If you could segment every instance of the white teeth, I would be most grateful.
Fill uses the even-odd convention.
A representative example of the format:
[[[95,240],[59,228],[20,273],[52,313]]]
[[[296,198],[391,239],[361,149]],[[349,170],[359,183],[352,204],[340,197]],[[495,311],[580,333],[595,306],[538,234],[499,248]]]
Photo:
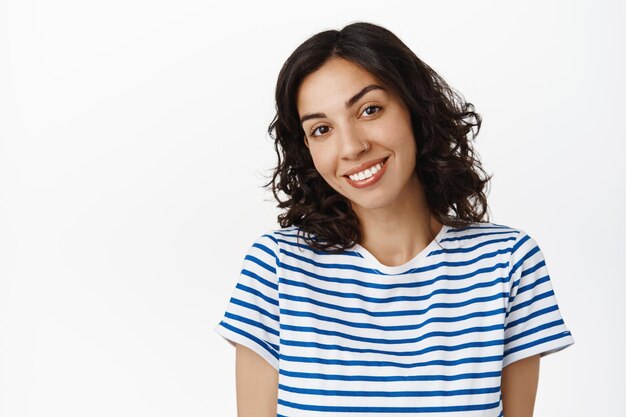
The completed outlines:
[[[358,173],[350,175],[349,178],[354,181],[358,181],[363,180],[370,177],[380,170],[382,167],[383,163],[379,163],[374,166],[367,169]]]

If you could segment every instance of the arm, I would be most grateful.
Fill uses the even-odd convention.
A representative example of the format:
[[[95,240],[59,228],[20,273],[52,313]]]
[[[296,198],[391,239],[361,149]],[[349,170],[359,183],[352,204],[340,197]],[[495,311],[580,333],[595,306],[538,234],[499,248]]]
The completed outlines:
[[[540,358],[539,354],[513,362],[505,367],[502,372],[501,388],[503,407],[503,413],[505,417],[532,417],[533,413],[538,383]]]
[[[236,345],[236,381],[237,403],[237,417],[275,417],[277,413],[278,375],[278,371],[259,355],[250,349],[238,343]]]

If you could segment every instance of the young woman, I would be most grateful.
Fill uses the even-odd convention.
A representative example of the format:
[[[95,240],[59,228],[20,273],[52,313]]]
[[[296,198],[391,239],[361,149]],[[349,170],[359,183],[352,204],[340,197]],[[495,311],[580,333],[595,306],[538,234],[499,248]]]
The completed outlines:
[[[575,343],[561,316],[544,259],[536,241],[521,229],[489,222],[484,190],[489,180],[469,142],[480,130],[481,116],[389,30],[363,22],[316,34],[297,48],[281,68],[276,89],[277,113],[268,130],[275,141],[278,163],[270,186],[284,213],[277,218],[281,227],[266,232],[251,245],[224,317],[214,329],[236,347],[237,406],[239,416],[398,416],[532,416],[539,376],[539,358]]]

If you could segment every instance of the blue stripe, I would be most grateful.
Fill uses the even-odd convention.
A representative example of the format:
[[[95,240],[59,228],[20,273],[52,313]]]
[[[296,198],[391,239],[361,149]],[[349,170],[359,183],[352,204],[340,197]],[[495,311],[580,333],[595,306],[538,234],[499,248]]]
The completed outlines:
[[[225,317],[245,323],[256,327],[274,335],[279,336],[279,331],[271,327],[265,325],[261,323],[233,313],[226,312],[224,316]]]
[[[563,332],[546,337],[521,345],[509,349],[504,351],[504,357],[513,353],[519,351],[533,347],[541,344],[560,339],[564,337],[571,336],[571,333],[568,331],[563,331]]]
[[[358,299],[374,303],[386,303],[402,301],[424,301],[429,299],[438,294],[462,294],[480,288],[487,288],[492,287],[497,284],[506,282],[506,278],[498,278],[492,281],[479,283],[466,287],[456,289],[448,288],[440,288],[433,291],[431,293],[419,296],[397,296],[384,298],[370,297],[355,293],[349,293],[324,289],[307,283],[281,277],[280,282],[283,284],[295,287],[305,288],[318,293],[349,299]],[[445,279],[445,276],[431,281],[434,283]]]
[[[241,329],[235,327],[223,321],[218,324],[231,331],[239,334],[253,341],[257,344],[262,347],[271,354],[277,359],[279,359],[279,353],[272,349],[270,344],[247,332]]]
[[[415,413],[434,412],[452,412],[463,411],[484,410],[499,407],[500,401],[494,403],[470,405],[449,406],[441,407],[378,407],[332,406],[324,406],[300,404],[283,400],[279,398],[278,404],[298,409],[312,411],[334,412],[389,413],[407,413],[411,412]]]
[[[524,279],[524,277],[534,272],[538,269],[543,266],[545,266],[545,263],[546,262],[542,261],[536,265],[535,266],[528,269],[525,268],[522,273],[519,279],[516,280],[511,287],[510,291],[512,294],[515,293],[514,289],[521,284],[523,278],[525,283],[529,278]],[[515,297],[513,295],[512,298],[508,302],[512,302]]]
[[[531,267],[525,267],[521,274],[521,278],[534,272],[538,269],[546,265],[545,260],[542,260],[535,265]],[[538,252],[538,247],[536,247],[536,248]]]
[[[514,274],[519,267],[524,263],[524,261],[531,257],[535,253],[539,251],[539,249],[537,245],[528,252],[517,262],[512,266],[511,270],[511,274]],[[513,245],[511,256],[517,255],[517,252],[522,245],[531,238],[527,235],[525,235]]]
[[[279,341],[283,345],[316,348],[327,350],[335,350],[362,353],[375,353],[383,355],[398,356],[416,356],[425,354],[436,351],[454,351],[471,348],[480,347],[496,346],[505,345],[502,339],[480,342],[472,342],[456,345],[434,345],[420,350],[412,351],[400,351],[402,352],[380,350],[378,349],[356,348],[348,347],[337,344],[333,345],[314,342],[305,342],[282,339]],[[384,344],[393,344],[386,340],[379,340]],[[371,339],[375,344],[377,339]],[[347,337],[351,339],[353,337]]]
[[[310,312],[283,309],[279,310],[281,315],[286,315],[304,317],[311,317],[321,321],[333,322],[348,326],[357,328],[376,329],[386,331],[399,331],[419,329],[430,323],[442,322],[443,323],[449,323],[466,320],[478,317],[486,317],[495,315],[504,314],[506,310],[503,308],[487,311],[480,311],[459,316],[453,317],[431,317],[421,323],[415,324],[391,326],[384,326],[366,322],[355,322],[334,317],[329,316],[325,316]]]
[[[440,275],[432,279],[421,281],[413,281],[401,283],[391,283],[389,284],[368,282],[356,279],[348,278],[331,277],[314,273],[295,266],[282,263],[283,269],[297,272],[307,277],[313,278],[325,282],[330,282],[355,285],[362,287],[380,289],[411,288],[417,288],[431,285],[441,280],[449,280],[454,281],[472,278],[480,274],[487,274],[496,270],[508,268],[508,263],[498,263],[492,266],[487,267],[474,270],[465,274],[453,275],[446,274]],[[279,277],[279,283],[286,278]],[[450,266],[450,263],[445,263],[443,266]]]
[[[296,301],[305,302],[327,308],[340,311],[365,314],[369,316],[376,317],[406,316],[415,315],[422,315],[435,308],[448,308],[461,307],[476,303],[479,303],[501,299],[508,297],[508,293],[498,293],[491,296],[473,298],[462,302],[450,303],[437,303],[431,304],[428,308],[421,310],[384,311],[369,311],[363,308],[351,307],[345,307],[333,304],[323,302],[307,297],[296,296],[284,293],[280,293],[278,298]]]
[[[417,391],[360,391],[312,389],[292,387],[279,383],[278,388],[285,391],[310,395],[336,396],[351,397],[443,397],[465,395],[479,395],[499,392],[500,388],[499,386],[494,387],[451,390]]]
[[[502,362],[502,356],[471,357],[455,360],[432,360],[424,362],[408,363],[385,361],[346,360],[316,358],[312,357],[290,356],[281,354],[280,359],[284,361],[295,362],[350,366],[388,367],[411,368],[433,366],[433,365],[448,366],[455,366],[468,363]]]
[[[533,282],[529,284],[519,287],[517,293],[515,294],[519,294],[528,291],[545,282],[549,282],[551,278],[547,275],[537,279]],[[513,300],[515,297],[514,295]]]
[[[245,256],[244,261],[244,262],[248,261],[258,265],[270,272],[271,274],[276,275],[276,268],[269,265],[263,261],[252,255],[249,254]]]
[[[554,291],[552,290],[547,291],[547,292],[537,295],[531,299],[524,302],[521,302],[512,306],[509,311],[509,314],[513,312],[523,308],[531,305],[537,301],[554,296]]]
[[[356,375],[325,374],[317,373],[313,373],[297,372],[281,369],[279,373],[286,376],[296,378],[329,380],[352,381],[385,382],[412,381],[453,381],[466,379],[501,378],[501,371],[497,371],[477,373],[468,373],[453,375],[402,375],[398,376]]]
[[[265,252],[269,255],[274,258],[275,262],[275,265],[278,265],[278,258],[274,250],[273,250],[262,244],[257,242],[252,245],[252,247],[256,247]],[[269,237],[276,245],[277,243],[276,239],[269,235],[263,235]]]
[[[268,280],[249,270],[245,268],[241,270],[240,274],[243,275],[250,277],[256,280],[275,291],[279,290],[278,289],[278,285],[275,283],[271,282]]]
[[[395,339],[382,339],[379,337],[371,338],[349,334],[337,331],[319,329],[315,327],[288,325],[280,323],[280,329],[301,332],[305,332],[340,337],[345,339],[371,343],[376,343],[384,345],[391,345],[413,343],[417,343],[432,337],[452,337],[477,332],[503,331],[504,327],[501,323],[496,325],[480,327],[474,327],[452,331],[436,331],[430,332],[415,338]],[[305,346],[308,342],[297,342],[305,344],[297,346]],[[289,340],[282,340],[283,343],[288,344]],[[501,340],[494,344],[502,344]]]
[[[279,321],[279,316],[271,313],[260,307],[254,304],[252,304],[242,300],[240,300],[234,297],[231,297],[230,302],[231,303],[235,305],[239,305],[249,309],[252,310],[256,311],[272,319],[277,322]]]
[[[254,295],[266,301],[267,303],[272,304],[278,306],[278,300],[272,297],[266,295],[258,290],[255,289],[247,286],[241,283],[236,284],[236,288],[240,290]]]
[[[557,311],[559,307],[555,304],[551,306],[532,312],[532,313],[517,320],[509,322],[505,325],[505,330],[523,323],[541,315],[547,314],[553,311]]]
[[[551,322],[540,325],[522,332],[516,334],[504,340],[506,345],[514,341],[539,332],[546,329],[557,326],[563,325],[564,323],[562,319],[560,319]]]

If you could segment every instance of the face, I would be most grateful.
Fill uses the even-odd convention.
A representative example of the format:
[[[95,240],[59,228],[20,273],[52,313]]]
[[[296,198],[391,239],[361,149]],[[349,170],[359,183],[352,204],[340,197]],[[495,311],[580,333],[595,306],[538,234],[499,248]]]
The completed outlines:
[[[351,201],[354,209],[378,209],[398,204],[420,186],[415,172],[416,147],[408,109],[402,100],[384,87],[378,79],[358,65],[340,58],[333,58],[303,80],[297,92],[297,106],[305,136],[304,141],[309,150],[316,169],[330,186]],[[345,175],[350,171],[362,171],[361,164],[374,162],[386,157],[381,169],[368,179],[355,182]],[[371,174],[365,170],[365,176]]]

